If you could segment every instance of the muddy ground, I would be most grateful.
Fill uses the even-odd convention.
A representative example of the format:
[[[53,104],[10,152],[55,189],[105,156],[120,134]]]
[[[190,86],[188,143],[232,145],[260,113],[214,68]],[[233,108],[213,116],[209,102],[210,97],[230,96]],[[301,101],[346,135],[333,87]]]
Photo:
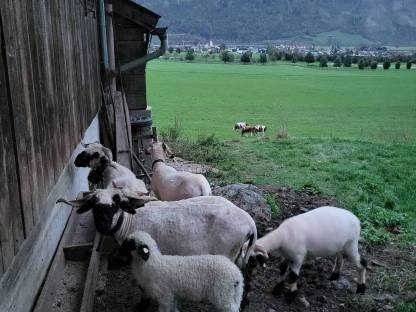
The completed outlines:
[[[270,312],[277,311],[390,311],[399,300],[416,300],[416,295],[414,291],[408,291],[409,283],[415,283],[416,277],[416,247],[401,249],[393,245],[378,247],[361,247],[361,253],[368,261],[370,265],[367,282],[367,290],[365,295],[355,295],[356,285],[354,280],[358,275],[358,271],[346,260],[340,281],[329,281],[332,267],[332,259],[322,259],[309,263],[305,263],[301,271],[299,283],[300,294],[310,303],[307,309],[301,299],[291,303],[287,303],[284,295],[277,297],[270,293],[277,280],[278,274],[279,259],[272,257],[265,269],[260,269],[254,279],[253,289],[249,296],[250,303],[245,310],[249,312],[260,311]],[[127,268],[110,271],[101,274],[100,286],[97,291],[95,311],[113,311],[126,312],[157,311],[155,306],[139,310],[136,306],[140,299],[140,294]],[[323,197],[311,191],[298,192],[285,188],[264,188],[263,191],[273,195],[279,204],[280,213],[269,222],[258,222],[258,228],[260,236],[269,230],[276,228],[284,219],[316,207],[327,205],[336,205],[336,200],[331,197]],[[213,312],[213,308],[207,305],[183,303],[181,307],[181,311],[189,312],[194,311]]]

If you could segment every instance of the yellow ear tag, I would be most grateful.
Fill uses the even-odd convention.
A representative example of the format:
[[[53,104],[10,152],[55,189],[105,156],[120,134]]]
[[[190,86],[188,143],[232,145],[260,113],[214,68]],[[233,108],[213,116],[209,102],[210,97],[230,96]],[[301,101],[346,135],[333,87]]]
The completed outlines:
[[[149,250],[147,248],[143,248],[143,252],[147,254],[148,252],[149,254]]]

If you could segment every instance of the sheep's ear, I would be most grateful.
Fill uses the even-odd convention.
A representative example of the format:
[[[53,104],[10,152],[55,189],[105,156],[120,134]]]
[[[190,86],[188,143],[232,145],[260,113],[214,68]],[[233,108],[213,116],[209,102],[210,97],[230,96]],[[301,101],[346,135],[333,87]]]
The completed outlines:
[[[111,161],[113,160],[113,155],[110,149],[103,146],[102,149],[103,152],[110,162]]]
[[[96,202],[95,197],[91,197],[93,198],[87,198],[89,199],[85,200],[83,204],[81,204],[80,208],[78,208],[76,212],[79,214],[84,213],[90,210],[94,207],[95,203]]]
[[[121,201],[119,205],[120,209],[130,214],[134,215],[136,212],[134,206],[129,202],[131,201]]]
[[[119,252],[122,255],[131,255],[131,251],[135,250],[136,249],[136,245],[134,240],[132,239],[128,239],[124,240],[120,247]]]
[[[137,251],[140,257],[145,261],[147,261],[149,259],[150,253],[149,247],[147,245],[143,244],[138,247]]]
[[[172,150],[164,143],[162,143],[162,146],[165,152],[167,157],[173,159],[175,156]]]

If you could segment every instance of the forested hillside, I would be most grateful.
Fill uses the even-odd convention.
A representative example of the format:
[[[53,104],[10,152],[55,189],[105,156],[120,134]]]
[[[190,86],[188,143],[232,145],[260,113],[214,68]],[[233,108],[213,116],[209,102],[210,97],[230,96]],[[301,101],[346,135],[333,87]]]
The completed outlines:
[[[213,0],[209,1],[191,0],[135,0],[139,3],[157,12],[163,16],[163,23],[170,27],[170,33],[182,33],[199,36],[206,39],[217,39],[247,42],[281,39],[299,36],[312,35],[332,31],[359,35],[373,42],[407,44],[416,42],[416,0],[268,0]]]

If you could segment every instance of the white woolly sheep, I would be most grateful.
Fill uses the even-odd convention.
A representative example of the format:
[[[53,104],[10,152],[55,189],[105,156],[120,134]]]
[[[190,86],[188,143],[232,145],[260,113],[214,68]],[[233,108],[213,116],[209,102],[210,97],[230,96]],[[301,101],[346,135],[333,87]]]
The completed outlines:
[[[152,174],[151,189],[160,200],[167,201],[173,201],[200,196],[206,196],[211,195],[211,188],[207,180],[203,175],[191,173],[183,171],[178,171],[165,163],[165,155],[169,157],[173,157],[173,154],[165,143],[155,142],[145,148],[145,152],[151,155],[152,161]]]
[[[75,160],[75,166],[80,167],[90,167],[91,170],[87,179],[93,184],[97,184],[102,180],[104,188],[121,188],[137,194],[138,196],[148,194],[146,187],[143,181],[137,179],[134,173],[129,169],[114,161],[111,150],[103,146],[99,143],[92,143],[85,145],[84,144],[85,150],[78,155]]]
[[[288,278],[290,294],[289,292],[289,299],[294,299],[297,289],[297,282],[300,270],[304,261],[309,258],[336,256],[335,264],[330,279],[334,280],[338,279],[343,265],[343,255],[345,255],[356,265],[360,272],[359,281],[357,288],[357,293],[364,293],[365,289],[367,260],[361,258],[358,249],[358,244],[360,236],[360,221],[355,215],[344,209],[327,206],[318,208],[303,214],[292,217],[284,221],[277,229],[258,239],[254,248],[254,253],[258,262],[263,263],[268,259],[268,254],[272,253],[282,257],[282,263],[280,267],[280,279],[272,291],[277,295],[283,290],[288,266],[290,266],[290,272]],[[251,257],[250,263],[254,262]]]
[[[59,200],[78,208],[77,213],[83,213],[92,209],[97,230],[105,234],[112,234],[120,244],[132,233],[138,230],[146,231],[156,240],[159,247],[164,254],[175,255],[191,255],[210,254],[223,255],[237,264],[240,268],[244,268],[253,249],[257,236],[256,226],[252,218],[244,211],[222,197],[212,196],[199,197],[173,202],[150,201],[153,199],[147,196],[135,197],[123,190],[111,189],[105,189],[87,193],[83,198],[71,201]],[[146,204],[142,209],[134,209]]]
[[[146,297],[155,300],[159,305],[159,312],[177,311],[176,305],[178,300],[197,302],[206,302],[212,304],[218,311],[229,312],[238,312],[242,298],[244,281],[241,271],[226,257],[219,255],[177,256],[162,255],[156,243],[148,233],[141,231],[136,231],[122,244],[122,248],[127,252],[131,253],[133,259],[131,268],[132,272]]]

